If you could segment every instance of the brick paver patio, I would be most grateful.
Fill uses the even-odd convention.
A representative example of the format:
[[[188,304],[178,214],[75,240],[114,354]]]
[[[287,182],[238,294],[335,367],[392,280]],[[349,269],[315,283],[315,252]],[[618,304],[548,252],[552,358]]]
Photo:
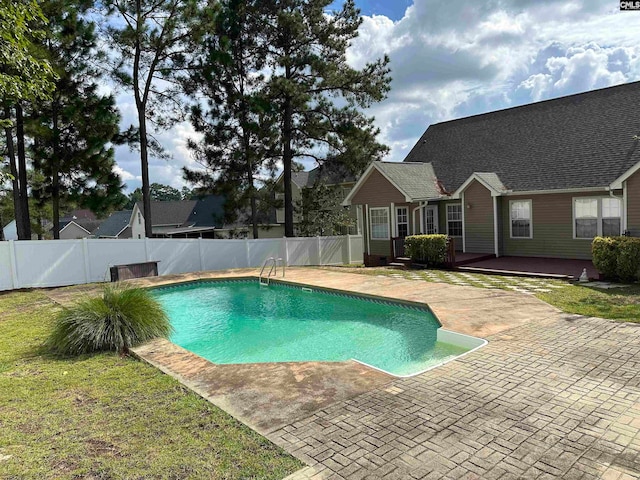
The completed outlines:
[[[490,479],[599,478],[623,480],[640,477],[640,326],[572,315],[560,315],[540,323],[531,323],[491,337],[489,345],[470,355],[416,377],[396,380],[393,384],[333,405],[270,435],[271,439],[313,466],[295,474],[292,478],[407,479]]]

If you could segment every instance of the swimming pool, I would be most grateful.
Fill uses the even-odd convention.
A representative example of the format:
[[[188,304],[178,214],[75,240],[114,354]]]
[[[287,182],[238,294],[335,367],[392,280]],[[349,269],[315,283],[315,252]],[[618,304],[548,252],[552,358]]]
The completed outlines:
[[[260,286],[257,280],[234,280],[199,282],[158,288],[153,292],[166,310],[175,331],[171,338],[172,342],[212,362],[222,364],[245,363],[317,361],[344,361],[352,359],[397,376],[413,375],[452,359],[484,344],[483,340],[443,330],[433,313],[425,306],[411,305],[273,282],[268,287]]]

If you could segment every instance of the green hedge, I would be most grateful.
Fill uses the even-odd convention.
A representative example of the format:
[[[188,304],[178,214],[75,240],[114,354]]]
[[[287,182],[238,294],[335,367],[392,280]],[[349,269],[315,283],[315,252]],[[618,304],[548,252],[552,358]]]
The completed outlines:
[[[592,253],[594,266],[607,278],[612,279],[617,279],[628,282],[640,279],[640,238],[635,238],[620,236],[618,237],[597,237],[593,240],[592,247]]]
[[[447,248],[448,236],[441,234],[434,234],[430,235],[419,235],[409,236],[405,238],[405,254],[411,258],[415,263],[423,263],[429,265],[445,265],[447,258]]]

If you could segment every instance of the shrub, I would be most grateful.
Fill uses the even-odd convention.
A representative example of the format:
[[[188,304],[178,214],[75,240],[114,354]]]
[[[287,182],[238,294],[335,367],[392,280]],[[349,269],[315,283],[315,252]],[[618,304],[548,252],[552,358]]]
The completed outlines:
[[[628,282],[637,280],[639,278],[640,268],[640,238],[635,238],[621,237],[619,247],[617,262],[617,276],[623,281],[627,281]]]
[[[430,235],[419,235],[409,236],[405,238],[405,253],[415,262],[420,263],[424,263],[428,265],[442,265],[446,263],[447,255],[447,245],[448,239],[447,235],[439,234],[434,234]]]
[[[592,244],[592,253],[594,266],[606,277],[612,279],[618,279],[624,281],[634,281],[640,279],[640,238],[620,237],[596,237]]]
[[[48,346],[57,353],[73,355],[101,351],[116,351],[122,354],[128,353],[130,348],[156,337],[168,337],[172,330],[168,317],[157,300],[146,289],[126,287],[122,285],[109,285],[104,288],[102,296],[83,300],[69,308],[65,308],[57,317],[53,331],[47,342]]]
[[[593,263],[597,270],[606,277],[613,279],[617,277],[618,243],[617,237],[596,237],[592,243],[592,255]]]

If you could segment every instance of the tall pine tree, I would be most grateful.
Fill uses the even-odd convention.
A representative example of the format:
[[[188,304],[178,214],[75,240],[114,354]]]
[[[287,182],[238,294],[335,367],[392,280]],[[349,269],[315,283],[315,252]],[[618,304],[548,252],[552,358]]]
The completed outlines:
[[[132,91],[138,115],[138,126],[135,132],[140,153],[142,179],[143,211],[145,222],[145,233],[148,238],[152,236],[150,185],[148,163],[153,140],[148,128],[150,123],[158,130],[168,127],[174,121],[182,118],[181,89],[176,81],[176,73],[181,71],[189,54],[188,41],[192,34],[191,24],[197,13],[196,0],[107,0],[102,3],[106,6],[107,29],[113,47],[112,56],[114,62],[113,77],[121,86]]]
[[[85,13],[94,3],[90,0],[46,0],[41,3],[44,12],[49,19],[49,35],[41,45],[59,76],[51,100],[34,103],[28,127],[34,139],[31,148],[34,168],[42,173],[48,180],[36,194],[41,200],[50,199],[52,206],[54,238],[59,238],[61,199],[70,199],[81,206],[89,207],[98,214],[120,206],[126,199],[121,192],[123,184],[114,170],[115,163],[112,143],[118,134],[120,118],[112,96],[99,94],[97,81],[95,24],[83,18]]]
[[[252,226],[253,238],[258,238],[258,190],[256,183],[262,175],[272,175],[276,167],[274,143],[276,136],[276,118],[265,95],[265,77],[258,72],[265,67],[265,37],[261,34],[264,18],[260,10],[261,0],[222,0],[216,10],[204,11],[203,23],[210,26],[201,37],[194,38],[197,55],[192,73],[186,80],[187,91],[199,100],[204,98],[205,105],[195,105],[191,111],[191,121],[194,128],[202,137],[200,141],[190,141],[189,145],[199,163],[205,167],[205,171],[185,169],[185,178],[199,187],[224,195],[226,213],[229,218],[249,208],[249,222]]]
[[[12,183],[16,223],[19,240],[31,238],[28,198],[27,193],[27,175],[24,136],[23,109],[22,102],[48,98],[54,87],[53,81],[55,75],[47,60],[34,54],[34,42],[44,36],[44,31],[33,27],[34,24],[46,24],[46,20],[36,0],[0,0],[0,99],[3,109],[3,116],[0,120],[0,124],[4,130],[9,169],[10,174],[0,173],[0,182],[9,177]],[[14,129],[16,125],[17,142],[14,142]]]
[[[277,110],[281,125],[280,147],[282,156],[285,212],[285,236],[294,236],[294,206],[292,201],[291,178],[293,162],[298,158],[314,158],[319,164],[334,162],[346,167],[354,173],[360,173],[370,161],[378,159],[388,149],[376,141],[378,131],[373,125],[373,119],[365,116],[361,110],[384,99],[390,87],[390,78],[387,57],[366,65],[361,69],[354,68],[347,63],[346,52],[351,42],[357,35],[362,19],[352,0],[346,0],[341,10],[327,14],[331,0],[265,0],[261,3],[268,12],[269,20],[263,25],[268,47],[269,88],[273,104]]]

